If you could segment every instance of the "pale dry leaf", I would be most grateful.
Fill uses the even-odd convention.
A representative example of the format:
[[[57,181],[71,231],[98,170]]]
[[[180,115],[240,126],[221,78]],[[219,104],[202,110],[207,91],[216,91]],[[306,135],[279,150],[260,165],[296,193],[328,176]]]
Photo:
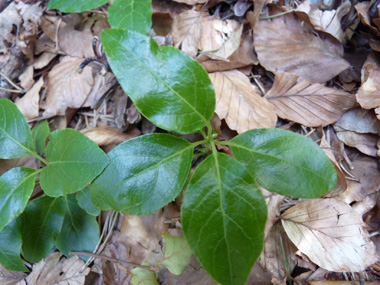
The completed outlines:
[[[370,53],[367,59],[362,68],[362,83],[356,95],[357,100],[361,107],[365,109],[370,109],[380,107],[380,62],[374,53]]]
[[[356,159],[352,161],[354,169],[349,171],[353,174],[355,180],[347,180],[348,185],[346,191],[342,193],[338,196],[336,198],[341,200],[349,204],[355,201],[355,202],[362,201],[365,197],[377,192],[380,188],[380,170],[379,159],[370,157],[363,155],[359,155]]]
[[[35,82],[33,76],[34,78],[34,69],[32,65],[29,65],[22,73],[19,77],[20,82],[19,84],[24,90],[28,90],[33,86]]]
[[[370,16],[369,11],[371,7],[374,3],[374,1],[362,1],[364,2],[357,3],[355,6],[355,8],[357,12],[361,19],[361,22],[365,25],[370,28],[372,32],[374,32],[375,35],[380,36],[378,29],[371,25],[371,20]]]
[[[272,88],[264,96],[274,107],[279,117],[302,124],[309,127],[325,126],[336,122],[344,112],[355,104],[355,97],[348,93],[337,89],[329,88],[317,83],[312,83],[308,81],[302,81],[297,83],[298,76],[293,75],[289,73],[276,74]]]
[[[284,212],[281,220],[285,230],[289,237],[299,250],[307,256],[313,262],[319,266],[328,270],[338,272],[352,271],[355,272],[362,271],[377,261],[378,257],[376,253],[376,249],[367,232],[366,226],[361,217],[352,207],[342,201],[334,199],[314,199],[300,203]]]
[[[198,43],[200,39],[201,33],[201,21],[203,17],[207,17],[207,14],[193,10],[189,10],[180,14],[174,18],[172,30],[172,35],[174,46],[178,48],[181,47],[182,51],[193,57],[197,56],[198,50]]]
[[[35,60],[33,64],[34,69],[41,69],[48,65],[53,58],[57,56],[57,54],[48,52],[44,52],[36,59]]]
[[[108,145],[113,144],[119,144],[122,142],[138,136],[142,133],[136,128],[134,128],[126,133],[121,132],[120,129],[106,125],[95,127],[86,128],[80,131],[89,138],[100,146]]]
[[[203,4],[207,2],[208,1],[210,0],[172,0],[179,3],[182,3],[193,6],[197,4]]]
[[[22,24],[22,19],[16,8],[16,3],[12,1],[0,14],[0,53],[5,54],[8,52],[8,46],[13,43],[15,35],[11,31],[16,27],[20,28],[21,22]]]
[[[319,6],[311,6],[310,0],[304,2],[297,7],[296,11],[303,12],[308,15],[310,21],[316,30],[323,31],[332,35],[342,43],[344,37],[344,33],[341,27],[341,21],[344,16],[348,14],[351,8],[351,2],[347,1],[343,2],[337,9],[329,10],[322,10],[317,7]]]
[[[378,136],[373,134],[364,134],[346,130],[335,125],[334,128],[339,139],[340,140],[347,145],[353,147],[357,148],[359,151],[370,156],[377,157],[377,153],[378,149],[377,144]]]
[[[268,236],[266,236],[264,244],[264,248],[259,258],[259,262],[261,266],[272,274],[272,281],[276,280],[275,284],[280,284],[286,278],[287,274],[291,273],[295,267],[295,263],[291,257],[298,250],[289,239],[286,234],[283,227],[279,221],[278,223],[274,224]],[[289,269],[290,272],[287,272],[286,269]],[[286,258],[286,265],[284,259],[284,258]]]
[[[0,284],[3,285],[26,285],[26,282],[22,279],[26,278],[27,274],[23,272],[12,271],[5,269],[0,263]]]
[[[33,266],[32,272],[28,276],[26,280],[28,284],[57,284],[61,285],[80,284],[84,284],[85,278],[88,274],[90,272],[90,268],[84,267],[84,263],[78,256],[74,256],[68,259],[62,256],[62,254],[58,252],[54,252],[44,259]]]
[[[253,29],[258,21],[263,8],[267,1],[265,0],[255,0],[253,1],[254,5],[254,9],[252,13],[252,11],[248,11],[247,14],[247,19],[249,22],[252,29]]]
[[[41,90],[44,86],[44,79],[42,75],[40,78],[33,86],[21,99],[16,102],[16,104],[19,109],[23,114],[27,120],[34,119],[32,118],[37,118],[39,115],[39,108],[40,92]]]
[[[343,58],[343,48],[340,42],[327,38],[324,39],[314,32],[310,25],[297,19],[294,14],[288,14],[268,20],[261,20],[255,25],[254,32],[254,45],[260,64],[273,73],[288,72],[300,76],[300,79],[315,82],[323,83],[331,79],[350,66]],[[272,14],[277,12],[273,9]]]
[[[78,66],[82,63],[83,59],[66,56],[61,59],[59,64],[55,65],[48,75],[47,92],[46,104],[44,105],[45,111],[42,115],[46,117],[57,115],[65,115],[65,111],[67,107],[76,108],[80,108],[83,104],[90,93],[98,91],[96,89],[100,88],[97,78],[102,78],[98,74],[95,79],[90,68],[85,68],[82,74],[77,73]]]
[[[274,224],[277,223],[280,218],[280,207],[285,197],[276,193],[268,191],[260,185],[258,185],[259,188],[263,194],[264,195],[268,210],[268,214],[265,229],[265,235],[263,236],[267,237],[268,236],[271,229]]]
[[[208,74],[215,89],[216,99],[216,107],[215,111],[220,119],[225,119],[226,122],[230,129],[235,130],[239,133],[255,128],[271,128],[275,127],[277,117],[274,110],[264,97],[263,99],[259,94],[258,88],[251,84],[248,78],[242,73],[236,70],[231,71],[217,72]]]
[[[350,110],[343,114],[339,120],[334,125],[346,130],[353,131],[359,133],[367,133],[376,134],[380,133],[380,122],[377,118],[373,110],[367,110],[360,108],[357,108]]]

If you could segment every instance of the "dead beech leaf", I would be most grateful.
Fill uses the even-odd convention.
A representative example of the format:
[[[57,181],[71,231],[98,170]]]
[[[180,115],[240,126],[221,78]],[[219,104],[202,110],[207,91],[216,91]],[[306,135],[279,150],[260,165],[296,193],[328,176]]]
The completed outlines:
[[[208,14],[200,12],[193,10],[188,10],[175,17],[173,22],[172,35],[174,46],[178,48],[181,46],[181,50],[194,58],[198,52],[198,43],[200,39],[201,33],[201,19]]]
[[[315,263],[321,267],[330,271],[341,272],[350,271],[357,272],[362,271],[377,261],[376,248],[371,240],[360,215],[347,204],[342,201],[333,199],[313,199],[301,203],[294,206],[283,213],[281,221],[288,236],[300,251],[306,255]]]
[[[231,71],[217,72],[208,74],[215,89],[216,97],[216,107],[215,111],[220,119],[225,119],[228,126],[239,133],[255,128],[271,128],[275,127],[277,117],[273,109],[264,97],[263,99],[258,93],[258,88],[255,88],[244,74],[236,70]]]
[[[68,259],[62,256],[62,254],[58,252],[54,252],[44,259],[38,263],[33,266],[33,269],[26,279],[28,285],[29,284],[84,284],[85,278],[90,272],[90,268],[86,267],[87,268],[83,267],[84,263],[78,256],[74,256]]]
[[[136,137],[140,135],[140,131],[136,128],[134,128],[127,133],[123,133],[117,128],[111,127],[107,125],[96,127],[91,127],[80,131],[100,146],[108,145],[113,144],[119,144],[124,141]]]
[[[359,133],[369,133],[376,134],[380,133],[380,122],[377,118],[373,110],[367,110],[360,108],[357,108],[350,110],[343,114],[339,120],[334,125],[346,130],[353,131]]]
[[[76,108],[80,108],[83,104],[90,93],[95,91],[99,88],[101,76],[99,74],[94,78],[92,74],[92,70],[89,68],[85,68],[82,74],[78,74],[77,70],[83,59],[66,56],[61,59],[59,64],[55,65],[48,75],[47,92],[46,104],[43,106],[45,110],[43,114],[44,117],[59,115],[65,115],[65,111],[67,107]]]
[[[254,30],[254,45],[260,64],[273,73],[288,72],[300,76],[300,79],[314,82],[323,83],[331,79],[350,66],[342,57],[343,53],[343,47],[339,42],[318,36],[310,25],[297,19],[294,14],[288,14],[268,20],[261,20],[256,23]],[[273,9],[272,14],[277,13]]]
[[[40,98],[39,93],[41,89],[44,85],[44,80],[42,75],[40,78],[33,86],[21,99],[16,102],[16,104],[19,109],[23,114],[27,120],[29,120],[35,118],[39,116],[39,102]]]
[[[329,88],[317,83],[312,83],[308,81],[297,82],[298,77],[288,73],[276,74],[272,88],[264,96],[274,107],[279,117],[299,123],[309,127],[325,126],[336,122],[345,111],[354,105],[355,101],[354,96],[346,92],[337,89]]]
[[[364,134],[346,130],[335,125],[334,128],[339,139],[347,145],[353,147],[357,148],[359,151],[370,156],[377,157],[377,153],[378,149],[377,144],[378,136],[373,134]]]

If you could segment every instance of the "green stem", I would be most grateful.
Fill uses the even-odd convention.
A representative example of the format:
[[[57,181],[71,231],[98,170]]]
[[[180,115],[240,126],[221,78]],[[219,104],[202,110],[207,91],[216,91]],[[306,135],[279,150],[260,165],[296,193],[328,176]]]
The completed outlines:
[[[225,145],[229,146],[230,144],[230,142],[228,141],[214,141],[215,144],[220,145]]]
[[[205,139],[206,139],[207,136],[204,130],[205,129],[201,129],[200,132]]]
[[[210,143],[209,142],[209,140],[207,139],[199,141],[192,143],[192,144],[194,148],[199,145],[204,144]]]
[[[261,17],[259,17],[259,20],[264,20],[273,18],[281,16],[286,14],[291,13],[295,11],[294,9],[287,11],[277,14],[269,16]]]
[[[48,165],[48,161],[47,161],[39,155],[36,153],[32,151],[30,151],[31,156],[32,156],[38,159],[46,165]]]

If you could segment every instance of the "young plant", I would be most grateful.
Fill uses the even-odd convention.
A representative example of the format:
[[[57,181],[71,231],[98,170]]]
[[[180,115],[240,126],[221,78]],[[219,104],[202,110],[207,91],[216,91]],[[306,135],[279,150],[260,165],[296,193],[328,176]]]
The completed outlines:
[[[203,140],[191,143],[178,136],[165,133],[148,134],[123,142],[106,155],[92,142],[75,130],[63,130],[52,132],[45,152],[46,127],[38,126],[33,136],[22,116],[10,101],[0,98],[0,158],[12,158],[30,155],[38,158],[45,166],[41,169],[15,168],[8,171],[0,179],[0,192],[6,202],[0,202],[0,237],[13,236],[10,256],[18,260],[14,270],[23,270],[19,249],[27,260],[36,261],[50,252],[54,246],[66,254],[73,249],[68,232],[74,232],[81,236],[81,229],[88,229],[83,224],[79,229],[71,217],[80,213],[86,216],[86,225],[94,222],[93,210],[88,213],[81,207],[86,204],[79,201],[89,193],[94,206],[102,210],[111,209],[134,215],[141,215],[155,212],[172,201],[185,190],[181,211],[181,219],[184,234],[193,252],[207,272],[218,282],[224,284],[244,284],[253,265],[263,249],[264,234],[267,212],[265,200],[257,184],[269,190],[283,195],[304,198],[319,197],[335,187],[337,177],[333,165],[316,143],[304,136],[280,129],[254,129],[241,134],[229,141],[216,141],[210,122],[215,108],[215,94],[207,73],[199,63],[176,48],[158,46],[155,41],[143,34],[150,28],[150,24],[144,24],[145,28],[137,32],[132,30],[138,20],[131,15],[131,22],[102,31],[101,40],[110,67],[122,87],[142,114],[160,128],[177,134],[202,133]],[[189,179],[194,149],[207,144],[211,152],[197,167]],[[40,184],[45,193],[42,197],[32,200],[27,205],[37,173],[41,173]],[[114,5],[121,5],[120,9],[125,8],[124,2],[115,0],[109,10],[109,23],[119,23]],[[218,151],[217,145],[226,145],[231,148],[234,158]],[[43,228],[34,240],[29,240],[28,233],[36,228]],[[49,2],[49,7],[63,8],[57,4],[71,2],[54,0]],[[140,3],[131,2],[127,16],[134,12]],[[4,263],[3,252],[3,247],[0,251],[0,261]]]

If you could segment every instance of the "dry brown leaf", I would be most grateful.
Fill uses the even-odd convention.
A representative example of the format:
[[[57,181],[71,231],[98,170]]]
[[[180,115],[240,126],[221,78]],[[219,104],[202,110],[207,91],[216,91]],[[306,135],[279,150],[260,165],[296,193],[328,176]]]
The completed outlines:
[[[325,126],[336,122],[345,111],[354,105],[355,99],[353,95],[343,91],[331,88],[325,87],[321,84],[304,81],[297,83],[297,76],[287,73],[276,74],[273,85],[270,91],[266,93],[264,97],[273,105],[279,117],[302,124],[309,127]]]
[[[55,65],[48,75],[47,92],[46,104],[43,106],[45,110],[43,116],[47,117],[57,115],[65,115],[65,111],[67,107],[76,108],[81,108],[89,94],[97,91],[100,87],[102,79],[100,75],[98,75],[94,78],[92,74],[92,70],[89,68],[85,68],[82,74],[78,74],[77,70],[83,59],[66,56],[61,59],[59,64]]]
[[[26,279],[27,284],[57,284],[61,285],[72,284],[84,284],[85,278],[88,274],[90,272],[90,268],[84,267],[84,263],[78,256],[74,256],[68,259],[62,256],[61,252],[54,252],[44,259],[36,264],[33,265],[33,269]]]
[[[251,84],[248,78],[242,73],[236,70],[219,72],[208,74],[215,89],[216,97],[216,107],[215,111],[218,115],[220,119],[225,119],[228,126],[239,133],[255,128],[271,128],[275,127],[277,116],[266,99],[261,97],[257,88]]]
[[[297,7],[296,11],[303,12],[308,15],[310,21],[316,30],[323,31],[332,35],[341,42],[344,37],[344,33],[341,27],[341,20],[344,16],[348,14],[351,8],[351,2],[347,1],[343,2],[337,9],[329,10],[322,10],[315,6],[311,6],[310,0],[304,2]]]
[[[360,215],[347,204],[342,201],[333,199],[313,199],[296,205],[284,212],[282,216],[282,223],[287,234],[300,251],[306,255],[315,263],[321,267],[331,271],[340,272],[351,271],[355,272],[362,271],[377,261],[376,249],[370,238]]]
[[[25,284],[26,285],[25,281],[21,281],[25,278],[26,278],[27,274],[23,272],[12,271],[5,269],[0,263],[0,284],[3,285],[17,285],[15,284],[23,285]]]
[[[201,33],[201,23],[202,17],[206,17],[208,14],[192,10],[188,10],[175,17],[173,22],[172,35],[174,46],[178,48],[181,46],[181,50],[194,58],[198,52],[198,43],[200,39]]]
[[[16,102],[16,104],[19,109],[23,114],[27,120],[29,120],[35,118],[39,116],[39,103],[40,97],[39,95],[40,91],[44,86],[44,80],[42,75],[40,78],[33,86],[21,99]]]
[[[331,79],[350,66],[346,61],[342,59],[343,51],[342,45],[338,42],[328,38],[324,39],[317,35],[310,25],[297,19],[294,14],[288,14],[283,16],[274,18],[269,20],[260,20],[256,25],[254,29],[254,45],[260,64],[273,73],[288,72],[300,76],[301,80],[323,83]],[[275,9],[272,14],[276,13]]]
[[[357,148],[359,151],[370,156],[372,156],[377,157],[377,153],[378,149],[377,144],[378,136],[373,134],[364,134],[346,130],[335,125],[334,128],[339,139],[340,140],[347,145],[353,147]]]
[[[369,54],[367,59],[363,66],[362,71],[362,84],[359,89],[356,95],[357,100],[361,107],[366,109],[370,109],[380,107],[380,62],[375,54]]]
[[[208,1],[210,0],[172,0],[179,3],[185,3],[185,4],[193,6],[197,4],[203,4],[207,2]]]
[[[20,82],[19,84],[24,90],[28,90],[33,86],[35,82],[33,76],[34,78],[34,69],[32,65],[31,65],[27,67],[26,68],[19,77]]]
[[[349,204],[355,201],[362,201],[365,197],[374,193],[378,192],[380,183],[380,172],[379,159],[370,157],[363,155],[359,155],[356,159],[352,161],[354,169],[349,171],[354,175],[354,180],[347,180],[348,185],[347,190],[338,196],[337,198]]]
[[[357,12],[360,16],[361,20],[362,23],[371,29],[372,33],[373,31],[375,35],[380,36],[380,34],[377,28],[371,25],[371,19],[369,13],[369,11],[374,1],[362,1],[364,2],[357,3],[355,6],[355,8]]]
[[[276,193],[271,192],[267,190],[260,185],[258,185],[265,198],[268,210],[268,215],[265,228],[265,235],[263,236],[267,237],[268,236],[271,229],[274,224],[277,223],[280,218],[280,207],[285,197]]]
[[[350,110],[343,114],[339,120],[334,125],[346,130],[353,131],[359,133],[369,133],[376,134],[380,133],[380,122],[377,118],[373,110],[367,110],[359,108],[354,109]]]
[[[291,257],[293,253],[297,251],[297,249],[289,239],[286,234],[280,222],[277,222],[272,228],[269,234],[265,239],[264,248],[259,258],[259,262],[264,269],[268,271],[272,274],[272,282],[275,284],[280,284],[285,279],[287,275],[293,271],[295,264]],[[284,257],[286,258],[287,264],[285,264]],[[285,271],[289,269],[290,272]]]
[[[111,127],[107,125],[103,125],[105,126],[93,127],[87,128],[80,131],[100,146],[108,145],[113,144],[119,144],[122,142],[138,136],[142,133],[136,128],[132,128],[134,129],[128,131],[128,133],[123,133],[117,128]]]
[[[254,0],[254,10],[253,12],[249,11],[247,13],[247,19],[249,22],[252,29],[254,28],[256,24],[259,20],[259,17],[261,13],[263,8],[267,1],[265,0]]]

